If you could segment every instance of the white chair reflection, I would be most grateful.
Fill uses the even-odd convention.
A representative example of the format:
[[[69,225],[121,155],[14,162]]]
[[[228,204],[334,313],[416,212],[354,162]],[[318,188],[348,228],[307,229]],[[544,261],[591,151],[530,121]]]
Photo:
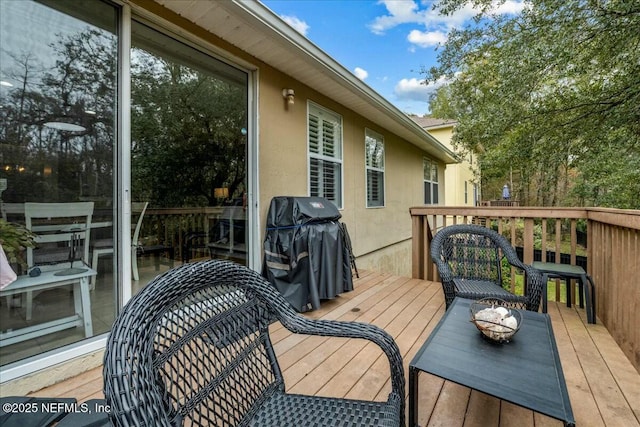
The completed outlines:
[[[2,217],[5,221],[12,222],[16,222],[24,224],[24,203],[10,203],[0,202],[0,212]]]
[[[131,254],[132,276],[135,281],[139,281],[139,276],[137,264],[137,252],[139,244],[141,225],[149,202],[132,202],[131,207],[132,213],[139,213],[132,235]],[[91,265],[94,270],[98,270],[99,257],[105,255],[112,255],[114,252],[113,243],[113,239],[102,239],[96,241],[93,248]],[[91,287],[95,287],[96,275],[91,280]]]
[[[88,267],[91,224],[94,207],[94,202],[48,203],[38,203],[28,202],[24,204],[25,226],[37,235],[36,242],[37,248],[27,248],[27,265],[29,269],[36,266],[43,271],[62,270],[81,263]],[[33,296],[31,291],[26,291],[26,317],[29,321],[32,316],[32,304]],[[80,259],[76,259],[79,253]],[[76,247],[72,247],[75,243]]]

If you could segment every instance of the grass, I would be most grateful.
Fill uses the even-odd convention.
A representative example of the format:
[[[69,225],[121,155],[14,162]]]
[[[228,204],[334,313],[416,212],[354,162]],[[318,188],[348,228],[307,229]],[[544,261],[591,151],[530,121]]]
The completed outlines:
[[[552,301],[556,301],[556,279],[548,280],[547,289],[547,299]],[[558,301],[562,302],[566,302],[566,287],[564,281],[559,281],[560,291],[559,299]]]
[[[560,253],[569,254],[571,253],[571,241],[562,240],[560,246]],[[586,248],[580,245],[576,245],[576,256],[587,256],[587,252]],[[554,252],[556,251],[554,242],[547,242],[547,252]],[[535,249],[540,249],[537,244]]]
[[[547,299],[551,301],[557,301],[566,303],[566,285],[564,281],[555,279],[552,279],[547,282]],[[522,295],[523,293],[523,276],[517,273],[515,283],[515,294]],[[556,286],[560,286],[560,293],[559,298],[560,299],[556,300]],[[577,291],[572,292],[574,295]]]

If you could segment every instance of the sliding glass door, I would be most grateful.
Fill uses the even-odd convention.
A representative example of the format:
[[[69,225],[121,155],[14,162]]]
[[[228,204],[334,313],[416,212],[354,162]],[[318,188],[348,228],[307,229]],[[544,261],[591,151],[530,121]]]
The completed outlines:
[[[187,262],[205,258],[222,258],[246,264],[247,178],[248,74],[140,22],[134,21],[132,25],[131,78],[131,112],[132,132],[131,160],[133,200],[148,203],[138,242],[138,268],[143,275],[138,285],[142,286],[162,268],[157,261],[173,254],[174,262]]]
[[[0,240],[18,280],[0,287],[0,365],[5,365],[18,360],[102,334],[110,329],[116,314],[115,279],[105,276],[97,283],[93,280],[91,254],[95,241],[112,239],[114,219],[114,152],[116,145],[116,107],[118,69],[117,40],[118,8],[108,3],[81,0],[31,1],[1,0],[0,5],[0,212]],[[36,247],[28,250],[20,249],[11,236],[26,227],[37,234]],[[6,269],[0,272],[5,277],[9,273]]]
[[[248,202],[249,74],[141,20],[121,22],[122,8],[101,0],[0,0],[0,240],[18,280],[0,285],[0,370],[20,371],[23,359],[34,356],[56,364],[62,348],[73,348],[76,356],[99,340],[87,340],[109,331],[123,300],[173,265],[201,259],[220,258],[248,265]],[[33,250],[11,244],[8,235],[26,227],[37,235]],[[131,35],[129,58],[121,51],[120,41]],[[131,134],[122,126],[130,117]],[[130,99],[122,90],[130,86]]]

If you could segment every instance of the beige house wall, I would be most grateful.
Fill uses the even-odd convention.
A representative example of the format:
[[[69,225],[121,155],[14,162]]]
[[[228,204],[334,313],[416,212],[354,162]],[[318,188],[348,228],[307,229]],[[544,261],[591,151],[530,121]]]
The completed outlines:
[[[423,151],[373,123],[274,69],[266,66],[260,69],[259,126],[259,195],[261,229],[264,234],[265,220],[271,198],[277,196],[308,196],[307,121],[308,101],[341,115],[343,123],[343,200],[342,219],[347,225],[358,264],[374,270],[406,275],[411,274],[410,255],[405,242],[411,238],[410,206],[423,205]],[[365,149],[365,131],[367,127],[383,135],[385,144],[385,208],[366,208]],[[287,106],[282,97],[282,88],[290,88],[295,90],[295,104]],[[441,197],[445,194],[441,185]]]
[[[264,239],[266,216],[271,199],[276,196],[308,196],[307,103],[311,101],[342,116],[343,124],[343,200],[342,219],[347,225],[356,257],[371,260],[376,259],[375,251],[382,251],[384,259],[408,259],[400,265],[372,262],[367,263],[372,269],[411,276],[410,253],[402,248],[402,243],[411,238],[411,223],[409,207],[423,205],[423,157],[431,157],[417,147],[285,74],[279,71],[214,35],[149,0],[134,0],[141,6],[209,44],[226,58],[236,58],[256,73],[258,102],[257,109],[258,190],[260,242]],[[366,127],[383,135],[385,143],[385,208],[366,208],[366,191],[364,141]],[[294,89],[295,101],[293,105],[287,105],[282,95],[283,88]],[[440,172],[439,199],[444,200],[447,177]],[[440,163],[439,170],[445,171],[445,165]]]
[[[407,277],[411,277],[412,259],[412,244],[410,238],[387,247],[379,249],[371,253],[358,257],[356,261],[358,270],[366,270],[377,271]]]
[[[474,193],[474,187],[475,177],[469,157],[467,157],[460,163],[446,165],[444,173],[447,188],[444,197],[444,205],[449,206],[475,206]],[[452,143],[451,143],[453,135],[454,125],[437,128],[427,128],[428,132],[444,145],[454,151]],[[467,196],[465,201],[465,182],[467,186]]]

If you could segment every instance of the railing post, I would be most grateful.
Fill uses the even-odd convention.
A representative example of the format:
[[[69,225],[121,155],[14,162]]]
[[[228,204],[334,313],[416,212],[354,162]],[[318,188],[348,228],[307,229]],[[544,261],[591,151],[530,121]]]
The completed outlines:
[[[533,264],[534,244],[534,220],[531,218],[526,218],[524,221],[524,245],[523,252],[524,250],[523,262],[526,264]]]
[[[431,254],[431,246],[433,237],[427,217],[425,216],[423,227],[424,238],[425,242],[425,252],[423,255],[424,272],[426,280],[436,280],[436,273],[434,264],[431,259],[430,252]]]
[[[412,277],[418,279],[424,279],[424,270],[422,261],[426,243],[424,238],[423,229],[424,216],[418,215],[412,215]]]

